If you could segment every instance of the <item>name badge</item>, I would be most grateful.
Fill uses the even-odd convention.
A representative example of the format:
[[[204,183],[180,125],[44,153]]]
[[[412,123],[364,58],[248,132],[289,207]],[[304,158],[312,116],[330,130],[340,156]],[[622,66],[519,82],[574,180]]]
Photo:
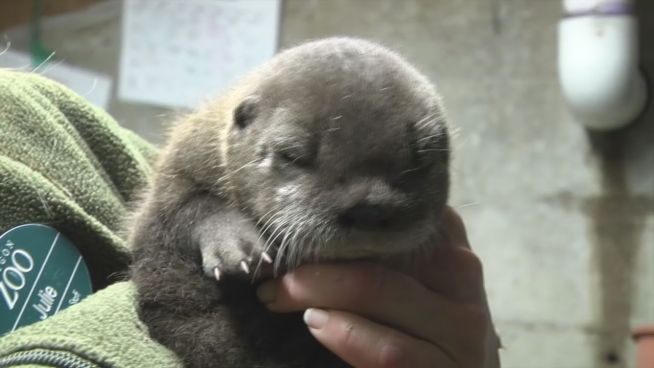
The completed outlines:
[[[38,224],[25,224],[13,228],[0,236],[0,336],[20,327],[43,320],[76,303],[92,293],[91,281],[88,269],[77,248],[62,234],[52,227]]]

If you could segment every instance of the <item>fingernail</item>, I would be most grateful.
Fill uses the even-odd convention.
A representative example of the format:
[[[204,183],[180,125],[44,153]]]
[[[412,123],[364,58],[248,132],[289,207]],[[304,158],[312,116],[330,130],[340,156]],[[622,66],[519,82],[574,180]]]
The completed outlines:
[[[275,281],[268,281],[259,286],[256,292],[258,298],[265,304],[269,303],[274,301],[276,296],[276,289],[277,289]]]
[[[303,318],[305,322],[310,328],[315,329],[319,329],[323,327],[326,323],[328,319],[329,315],[326,311],[319,309],[314,308],[310,308],[305,311]]]

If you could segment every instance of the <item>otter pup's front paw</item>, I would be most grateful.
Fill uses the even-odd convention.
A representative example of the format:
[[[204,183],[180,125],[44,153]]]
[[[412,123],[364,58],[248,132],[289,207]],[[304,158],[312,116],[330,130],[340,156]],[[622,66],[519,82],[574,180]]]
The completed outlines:
[[[218,282],[224,277],[257,278],[263,275],[271,274],[271,266],[273,262],[271,255],[267,252],[263,251],[263,246],[256,241],[248,240],[240,236],[235,237],[222,237],[216,241],[221,243],[217,248],[210,245],[201,247],[203,270],[206,276],[215,278]]]
[[[256,227],[246,218],[236,211],[226,211],[225,213],[215,214],[200,222],[194,229],[195,239],[198,243],[202,258],[202,266],[204,274],[219,281],[225,278],[233,277],[254,279],[271,275],[273,259],[271,251],[265,249],[265,243]]]

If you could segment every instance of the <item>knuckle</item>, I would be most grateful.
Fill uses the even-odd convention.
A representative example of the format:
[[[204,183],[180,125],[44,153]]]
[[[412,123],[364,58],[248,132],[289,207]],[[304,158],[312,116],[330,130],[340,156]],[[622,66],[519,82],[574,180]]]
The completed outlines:
[[[367,265],[353,271],[350,278],[346,281],[349,296],[353,304],[363,307],[367,305],[378,297],[382,291],[386,283],[388,271],[380,265]]]
[[[480,305],[474,304],[463,306],[462,310],[465,314],[464,316],[466,324],[469,328],[473,328],[478,331],[480,335],[485,335],[488,331],[487,332],[490,322],[490,318],[488,313],[486,309]]]
[[[478,283],[483,280],[483,265],[481,259],[475,254],[471,251],[465,251],[463,254],[463,259],[460,261],[464,262],[463,266],[460,272],[463,272],[469,280],[475,281]]]
[[[483,360],[487,349],[487,346],[490,342],[489,337],[492,332],[489,315],[484,309],[478,306],[465,308],[465,320],[466,326],[465,330],[469,332],[459,336],[458,350],[466,362],[467,366],[473,367],[478,365],[474,365],[475,362]],[[468,333],[473,330],[475,333]]]
[[[348,347],[357,345],[356,344],[355,340],[356,336],[356,332],[358,327],[356,322],[350,321],[342,325],[342,341],[344,346]]]
[[[464,222],[462,216],[456,211],[451,207],[447,207],[445,211],[445,216],[449,216],[452,223],[459,227],[463,227],[464,226]]]
[[[391,368],[406,367],[408,362],[407,361],[408,352],[406,347],[397,338],[390,337],[383,340],[380,344],[376,365],[381,368]]]

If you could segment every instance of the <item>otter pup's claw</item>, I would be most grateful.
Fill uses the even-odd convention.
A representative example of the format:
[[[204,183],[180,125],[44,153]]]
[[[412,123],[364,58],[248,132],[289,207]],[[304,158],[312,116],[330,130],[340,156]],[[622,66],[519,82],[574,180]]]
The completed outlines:
[[[264,252],[262,252],[261,255],[262,260],[266,263],[271,264],[273,263],[273,259],[272,258],[268,253]]]
[[[202,270],[204,275],[215,282],[223,283],[233,279],[248,280],[257,280],[269,274],[266,266],[262,274],[262,265],[269,266],[269,261],[274,260],[274,254],[267,250],[258,230],[251,221],[236,210],[225,209],[225,210],[202,220],[196,227],[194,231],[194,236],[199,246],[202,260]],[[261,255],[265,251],[269,252],[265,255]]]
[[[244,260],[245,261],[241,261],[240,264],[241,269],[247,274],[250,274],[250,268],[247,262]]]

